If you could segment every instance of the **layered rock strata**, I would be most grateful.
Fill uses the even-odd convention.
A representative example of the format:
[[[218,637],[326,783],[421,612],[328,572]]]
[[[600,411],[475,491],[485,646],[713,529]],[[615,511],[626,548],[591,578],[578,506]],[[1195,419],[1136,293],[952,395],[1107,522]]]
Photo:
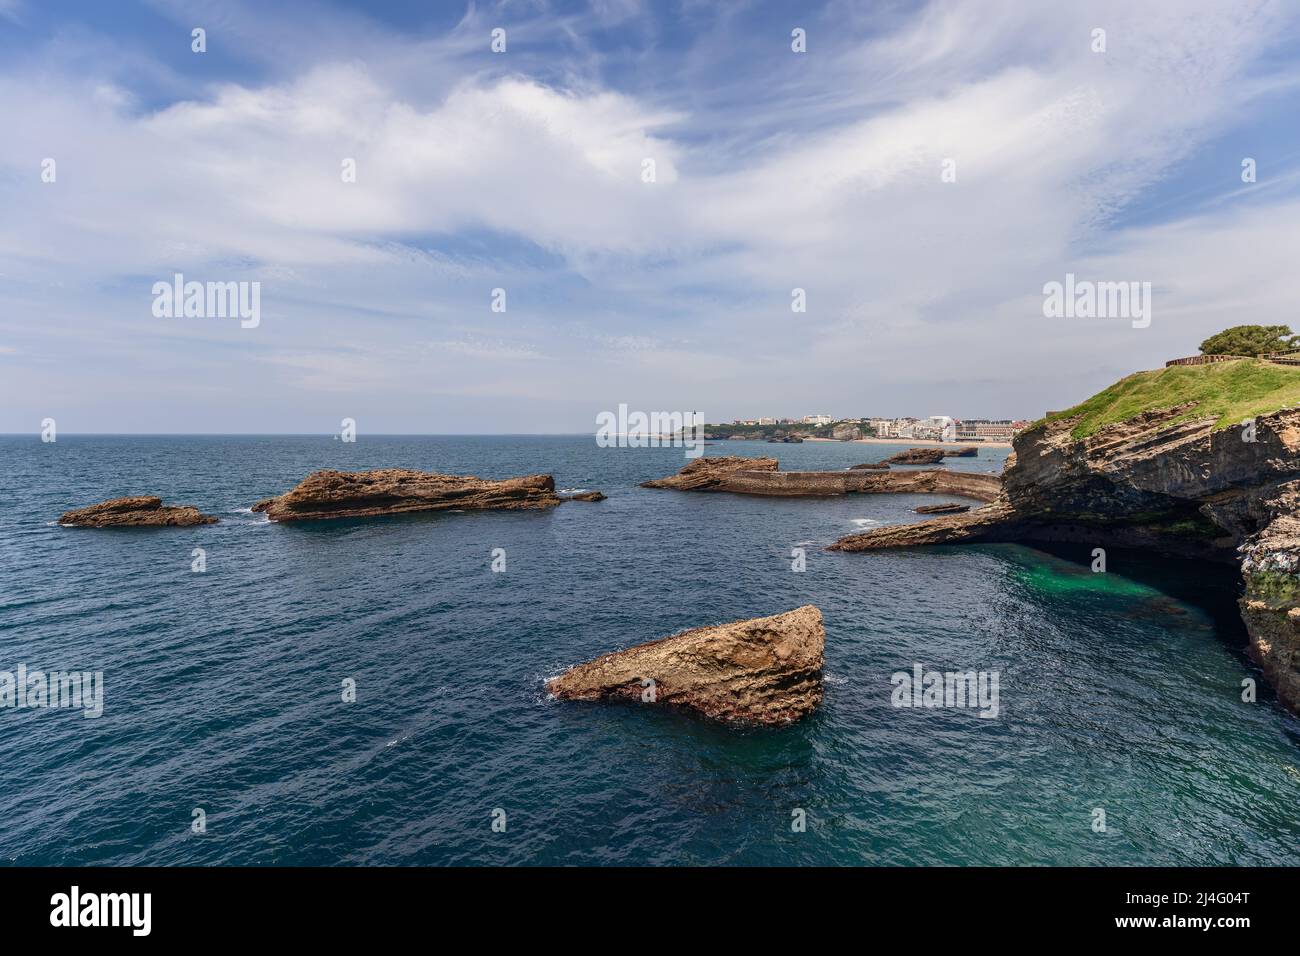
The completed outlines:
[[[1240,603],[1253,655],[1287,707],[1300,710],[1300,409],[1285,409],[1222,429],[1214,417],[1176,421],[1196,407],[1186,404],[1169,409],[1147,412],[1077,439],[1070,434],[1079,418],[1053,418],[1018,435],[1003,475],[1003,491],[991,504],[967,513],[842,537],[831,549],[847,551],[984,541],[1075,542],[1093,546],[1134,547],[1215,562],[1239,562],[1245,590]]]
[[[778,461],[770,458],[731,457],[700,458],[685,466],[678,474],[641,483],[642,487],[694,491],[717,491],[770,496],[829,496],[860,493],[928,493],[951,494],[988,502],[997,497],[1001,483],[996,475],[942,471],[875,472],[855,469],[831,472],[780,472]]]
[[[816,606],[807,605],[785,613],[695,629],[612,653],[575,667],[546,683],[547,692],[561,700],[618,701],[684,710],[731,724],[774,725],[788,724],[814,711],[823,697],[822,672],[825,637],[822,615]]]
[[[383,469],[361,472],[317,471],[284,494],[257,502],[251,510],[267,514],[272,521],[293,521],[365,517],[442,510],[516,510],[549,508],[561,503],[552,476],[542,474],[498,480],[431,473],[402,469]]]
[[[163,506],[161,498],[154,496],[130,496],[116,498],[83,508],[65,512],[58,522],[63,525],[81,527],[185,527],[217,523],[218,518],[202,513],[192,506]]]

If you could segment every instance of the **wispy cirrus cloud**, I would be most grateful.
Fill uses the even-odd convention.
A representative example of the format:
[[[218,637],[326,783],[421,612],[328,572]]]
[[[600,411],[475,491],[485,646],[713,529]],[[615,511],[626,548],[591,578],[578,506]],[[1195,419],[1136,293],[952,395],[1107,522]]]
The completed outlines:
[[[86,67],[114,38],[76,30],[77,57],[58,32],[18,70],[0,71],[8,134],[0,144],[1,330],[34,364],[11,379],[4,429],[46,415],[41,355],[61,357],[62,395],[75,414],[133,416],[137,405],[92,400],[117,378],[167,362],[180,373],[276,410],[267,430],[310,430],[310,411],[343,391],[372,390],[383,430],[422,429],[402,408],[401,391],[448,396],[535,395],[527,406],[492,404],[459,419],[465,430],[519,431],[561,421],[578,431],[613,401],[705,409],[715,419],[764,410],[1031,415],[1079,396],[1112,372],[1188,351],[1213,328],[1286,309],[1286,290],[1269,270],[1296,250],[1294,177],[1300,147],[1264,133],[1287,98],[1296,23],[1283,5],[1202,3],[1070,6],[930,3],[872,18],[837,2],[801,12],[810,52],[790,52],[788,14],[689,9],[674,23],[647,5],[597,3],[594,22],[575,11],[474,7],[440,25],[399,29],[350,8],[309,6],[318,34],[293,33],[291,13],[158,3],[171,27],[204,19],[212,46],[243,44],[217,75],[175,94],[186,61],[161,57],[153,73]],[[1150,280],[1162,291],[1152,329],[1062,327],[1042,318],[1036,293],[1045,281],[1087,268]],[[265,318],[254,334],[198,320],[156,320],[149,314],[149,284],[179,271],[198,279],[261,279]],[[210,401],[176,401],[166,378],[167,412],[140,425],[178,431],[221,415]],[[1263,150],[1270,175],[1246,189],[1237,175],[1238,157]],[[1151,199],[1222,153],[1224,160],[1180,199]],[[511,34],[508,54],[487,51],[487,30],[501,22]],[[106,368],[94,342],[130,342]],[[39,158],[57,159],[57,183],[41,183]],[[808,312],[790,312],[792,288],[806,290]],[[1107,52],[1089,48],[1096,27],[1107,29]],[[495,288],[508,292],[506,313],[489,308]],[[341,178],[343,161],[355,160],[356,182]]]

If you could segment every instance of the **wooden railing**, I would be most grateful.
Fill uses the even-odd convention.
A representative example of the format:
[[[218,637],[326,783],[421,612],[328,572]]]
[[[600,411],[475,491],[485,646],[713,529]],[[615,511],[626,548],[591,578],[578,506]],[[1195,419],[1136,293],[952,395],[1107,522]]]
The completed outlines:
[[[1166,367],[1175,366],[1187,366],[1208,364],[1225,361],[1229,361],[1241,359],[1247,357],[1243,356],[1213,354],[1207,355],[1199,355],[1171,360],[1166,363]]]
[[[1244,356],[1217,354],[1193,356],[1166,361],[1166,367],[1177,366],[1192,366],[1251,358],[1250,356]],[[1263,354],[1256,358],[1278,364],[1293,366],[1300,366],[1300,348]]]

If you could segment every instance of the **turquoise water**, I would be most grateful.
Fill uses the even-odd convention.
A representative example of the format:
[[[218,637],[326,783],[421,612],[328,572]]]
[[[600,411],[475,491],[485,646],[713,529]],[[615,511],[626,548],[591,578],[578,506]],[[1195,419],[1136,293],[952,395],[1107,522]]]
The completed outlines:
[[[645,490],[636,483],[680,468],[680,449],[599,449],[590,437],[362,437],[352,446],[323,437],[64,437],[49,445],[29,436],[0,438],[0,668],[103,670],[104,716],[90,721],[69,710],[0,710],[0,859],[19,864],[546,864],[1300,864],[1300,727],[1263,687],[1258,703],[1241,702],[1241,679],[1258,675],[1244,658],[1231,581],[1209,567],[1110,554],[1108,574],[1091,574],[1087,549],[1053,555],[1012,545],[869,554],[823,552],[841,534],[917,517],[909,509],[931,499],[902,495],[786,500]],[[548,701],[542,682],[575,662],[691,626],[777,612],[815,602],[826,619],[826,702],[814,717],[784,730],[727,730],[676,713]],[[535,513],[463,513],[279,527],[245,509],[318,469],[398,466],[496,477],[547,470],[562,488],[600,488],[610,499]],[[222,524],[194,529],[75,530],[52,523],[63,510],[126,493],[156,493],[218,515]],[[932,669],[997,671],[1001,683],[998,719],[967,709],[895,709],[890,675],[918,663]],[[708,452],[777,456],[786,470],[843,467],[897,451],[887,446],[724,442]],[[1005,452],[989,449],[949,467],[998,471]],[[807,572],[791,572],[791,548],[806,547]],[[507,572],[490,573],[492,548],[506,549]],[[207,572],[191,573],[192,548],[207,550]],[[807,832],[791,832],[792,810],[806,811]],[[343,679],[356,680],[357,702],[341,701]],[[191,832],[194,809],[206,812],[207,833]],[[1106,809],[1106,833],[1093,832],[1093,809]],[[491,829],[496,808],[505,811],[506,832]]]

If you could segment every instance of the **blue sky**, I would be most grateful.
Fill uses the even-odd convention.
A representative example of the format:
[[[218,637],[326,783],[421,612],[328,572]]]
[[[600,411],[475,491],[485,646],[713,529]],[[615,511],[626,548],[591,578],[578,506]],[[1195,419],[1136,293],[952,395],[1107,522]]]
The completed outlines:
[[[1289,278],[1300,249],[1300,67],[1296,5],[1260,2],[707,3],[703,2],[325,3],[0,1],[0,432],[36,432],[48,416],[65,432],[333,432],[347,416],[364,432],[583,432],[603,409],[700,410],[709,421],[764,415],[948,414],[960,417],[1030,417],[1071,404],[1124,374],[1193,352],[1206,334],[1240,322],[1300,322]],[[1102,281],[1151,281],[1153,322],[1044,318],[1042,286],[1069,273]],[[151,286],[179,272],[192,281],[259,281],[263,314],[256,329],[225,318],[155,318]],[[793,288],[806,289],[808,312],[791,312]],[[807,53],[791,51],[793,28],[807,31]],[[492,29],[506,30],[506,52],[490,51]],[[1241,182],[1244,157],[1256,160],[1257,182]],[[193,28],[206,30],[207,52],[191,51]],[[506,289],[506,312],[490,310],[494,288]],[[339,176],[346,158],[356,160],[356,182]],[[1096,28],[1106,30],[1106,52],[1091,49]],[[42,182],[42,161],[53,158],[57,178]],[[941,181],[944,161],[955,161],[956,181]]]

